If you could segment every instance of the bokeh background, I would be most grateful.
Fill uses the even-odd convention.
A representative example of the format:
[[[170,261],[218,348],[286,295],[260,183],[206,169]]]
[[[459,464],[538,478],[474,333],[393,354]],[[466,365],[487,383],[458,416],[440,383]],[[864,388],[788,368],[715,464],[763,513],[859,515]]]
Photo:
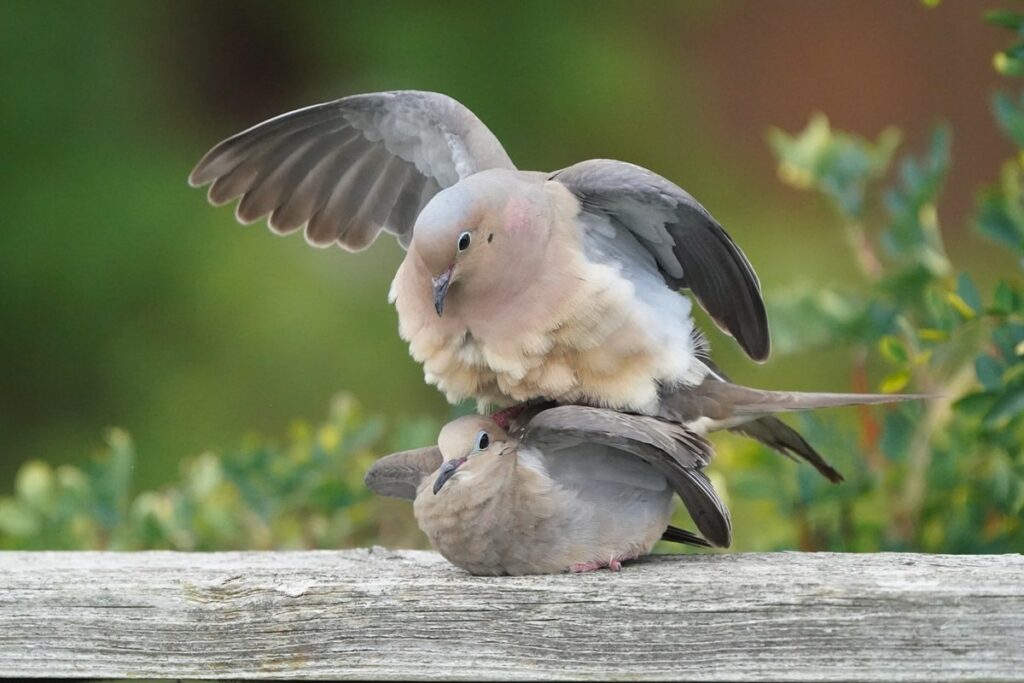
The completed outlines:
[[[913,1],[585,2],[47,2],[4,0],[0,32],[3,173],[0,178],[0,495],[12,493],[16,470],[28,460],[82,464],[101,447],[108,426],[131,433],[137,453],[131,471],[134,490],[155,489],[180,475],[182,459],[265,439],[286,440],[302,419],[314,425],[327,419],[332,396],[346,391],[359,402],[361,416],[380,418],[378,450],[422,438],[452,411],[407,354],[385,293],[402,251],[387,239],[361,254],[309,248],[299,235],[279,239],[261,225],[239,227],[228,208],[215,209],[185,181],[192,166],[212,143],[283,111],[355,93],[405,88],[444,91],[466,104],[496,133],[520,168],[556,169],[589,157],[618,158],[646,166],[678,182],[711,210],[749,255],[768,294],[799,284],[857,283],[856,265],[827,201],[783,186],[765,137],[768,127],[799,131],[814,111],[828,113],[833,125],[873,138],[889,124],[902,128],[907,148],[922,148],[931,125],[942,119],[952,125],[954,161],[938,211],[955,266],[972,271],[983,288],[1017,266],[970,229],[976,193],[1014,148],[993,124],[987,98],[1001,78],[992,68],[992,54],[1006,43],[1006,33],[979,20],[987,4],[960,0],[929,8]],[[748,362],[729,340],[714,336],[716,357],[739,382],[774,388],[851,390],[850,352],[841,348],[777,354],[763,367]],[[770,531],[744,523],[742,503],[735,503],[738,548],[787,543],[794,538],[781,516]],[[396,506],[389,514],[408,516],[388,540],[423,543],[407,528],[412,514]],[[794,479],[798,466],[784,462],[771,476]]]

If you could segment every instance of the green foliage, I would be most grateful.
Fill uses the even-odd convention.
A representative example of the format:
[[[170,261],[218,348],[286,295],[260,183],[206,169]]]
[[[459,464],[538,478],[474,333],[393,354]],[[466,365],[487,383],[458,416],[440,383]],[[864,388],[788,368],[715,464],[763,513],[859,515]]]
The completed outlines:
[[[993,61],[994,67],[1003,75],[1014,77],[1024,75],[1024,15],[1017,12],[1006,10],[995,10],[985,13],[985,19],[988,23],[1005,28],[1014,33],[1014,41],[1010,46],[995,54]]]
[[[802,521],[801,544],[813,548],[900,548],[952,552],[999,552],[1024,546],[1024,457],[1024,284],[1019,272],[1000,277],[992,292],[983,294],[969,272],[956,272],[943,243],[936,208],[950,164],[950,130],[937,126],[923,155],[906,155],[898,164],[895,182],[880,188],[894,149],[898,134],[888,130],[876,144],[829,128],[824,116],[816,115],[802,133],[792,136],[773,130],[769,139],[778,159],[780,178],[797,189],[816,189],[830,199],[864,277],[860,286],[837,289],[809,288],[770,300],[771,315],[782,352],[793,353],[816,347],[849,348],[856,380],[867,390],[869,373],[875,366],[885,369],[875,388],[883,392],[914,390],[931,395],[930,400],[888,408],[879,424],[869,411],[862,410],[858,438],[815,416],[803,420],[811,442],[830,444],[859,444],[868,466],[843,485],[832,489],[803,468],[795,492],[767,491],[787,513]],[[1021,156],[1004,164],[999,181],[979,198],[976,223],[980,231],[1020,257],[1024,243],[1024,206],[1021,202]],[[1020,147],[1024,147],[1024,100],[999,93],[992,104],[999,124]],[[1020,28],[1021,22],[1000,13],[998,22]],[[872,212],[871,197],[885,209]]]
[[[881,133],[876,143],[872,144],[857,136],[845,133],[833,133],[827,118],[820,113],[813,116],[804,131],[795,137],[775,128],[769,132],[769,142],[779,160],[779,174],[784,182],[802,189],[816,188],[825,193],[844,213],[859,217],[864,209],[864,195],[867,184],[884,173],[900,140],[900,132],[891,127]]]
[[[380,420],[362,418],[352,398],[341,395],[334,400],[329,419],[318,428],[299,421],[292,425],[287,442],[280,446],[252,437],[239,449],[222,454],[208,453],[183,461],[178,482],[134,495],[132,477],[137,455],[129,435],[119,429],[109,432],[105,451],[82,468],[66,465],[55,468],[40,460],[23,464],[16,478],[14,495],[0,500],[0,549],[152,549],[207,550],[289,548],[329,548],[368,544],[379,535],[379,521],[372,498],[361,482],[363,473],[376,456],[373,450],[384,429]],[[410,422],[404,437],[418,444],[435,436],[437,426]]]

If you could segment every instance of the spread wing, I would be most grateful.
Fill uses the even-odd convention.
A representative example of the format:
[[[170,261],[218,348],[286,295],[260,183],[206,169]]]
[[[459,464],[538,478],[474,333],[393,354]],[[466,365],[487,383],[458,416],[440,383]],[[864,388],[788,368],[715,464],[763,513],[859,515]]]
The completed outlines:
[[[374,463],[365,475],[364,482],[368,488],[380,495],[414,500],[421,481],[437,471],[444,461],[437,445],[392,454],[381,458]]]
[[[670,285],[689,289],[720,327],[733,336],[749,356],[757,360],[766,360],[770,351],[770,341],[765,308],[758,279],[746,257],[711,214],[684,190],[657,174],[629,163],[607,160],[589,160],[553,173],[550,178],[565,185],[579,199],[583,211],[610,217],[614,224],[628,230],[655,259],[659,272]]]
[[[358,251],[370,245],[382,229],[396,235],[404,248],[408,246],[417,214],[437,192],[476,172],[492,168],[515,168],[499,141],[471,111],[448,96],[430,92],[396,91],[352,96],[283,114],[224,140],[209,151],[190,174],[189,183],[197,187],[212,183],[208,197],[217,206],[241,196],[235,215],[245,225],[268,215],[271,230],[284,235],[304,228],[307,241],[319,247],[337,243],[347,250]]]
[[[635,456],[652,467],[668,480],[671,487],[683,501],[696,525],[705,538],[716,546],[727,547],[731,542],[731,516],[701,469],[708,464],[713,453],[711,444],[702,437],[679,425],[649,417],[619,413],[615,411],[581,406],[560,406],[540,413],[530,421],[523,436],[523,443],[543,451],[554,451],[582,443],[601,444]]]

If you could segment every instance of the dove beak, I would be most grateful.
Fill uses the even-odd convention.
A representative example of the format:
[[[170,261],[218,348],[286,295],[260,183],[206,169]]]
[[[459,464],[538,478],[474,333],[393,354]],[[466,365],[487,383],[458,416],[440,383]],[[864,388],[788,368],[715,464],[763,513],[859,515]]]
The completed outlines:
[[[451,264],[446,271],[439,276],[432,279],[435,309],[439,317],[442,316],[446,296],[452,280],[452,276],[455,264]]]
[[[436,495],[448,480],[454,475],[461,465],[465,462],[466,458],[459,458],[447,461],[441,466],[439,474],[433,486],[433,493]]]

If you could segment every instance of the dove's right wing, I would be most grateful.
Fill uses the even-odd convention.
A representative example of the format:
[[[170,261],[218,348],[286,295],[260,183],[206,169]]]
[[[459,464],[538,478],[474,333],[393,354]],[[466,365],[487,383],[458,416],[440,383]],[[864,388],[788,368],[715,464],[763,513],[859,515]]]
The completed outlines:
[[[769,356],[770,342],[766,313],[758,279],[745,255],[708,211],[683,189],[651,171],[629,163],[610,160],[591,160],[579,163],[551,174],[550,179],[561,183],[577,197],[583,213],[608,218],[615,232],[622,230],[631,235],[655,264],[659,273],[670,286],[688,288],[721,328],[736,339],[749,356],[756,360],[764,360]],[[584,234],[588,238],[603,241],[621,239],[622,235]]]
[[[654,418],[583,406],[560,406],[539,413],[527,426],[522,440],[523,444],[543,452],[552,453],[584,444],[607,446],[636,457],[660,473],[683,501],[700,532],[715,546],[727,547],[731,542],[731,518],[728,510],[701,469],[708,464],[713,453],[711,445],[707,440],[681,426]],[[641,472],[623,472],[641,486]],[[580,476],[589,476],[585,465],[580,471]],[[603,465],[595,460],[591,466],[596,470]]]
[[[411,501],[416,498],[417,490],[423,479],[436,472],[443,462],[443,457],[437,445],[395,453],[381,458],[374,463],[365,475],[364,482],[368,488],[380,495],[407,499]]]
[[[192,171],[188,182],[197,187],[212,182],[208,197],[217,206],[242,195],[235,216],[246,225],[270,213],[269,225],[276,233],[287,234],[304,227],[307,241],[319,247],[336,243],[353,252],[370,246],[382,229],[396,235],[403,247],[409,246],[415,221],[421,209],[437,192],[478,171],[495,168],[515,168],[499,141],[470,110],[446,95],[417,91],[395,91],[352,96],[280,115],[224,140],[209,151]]]

